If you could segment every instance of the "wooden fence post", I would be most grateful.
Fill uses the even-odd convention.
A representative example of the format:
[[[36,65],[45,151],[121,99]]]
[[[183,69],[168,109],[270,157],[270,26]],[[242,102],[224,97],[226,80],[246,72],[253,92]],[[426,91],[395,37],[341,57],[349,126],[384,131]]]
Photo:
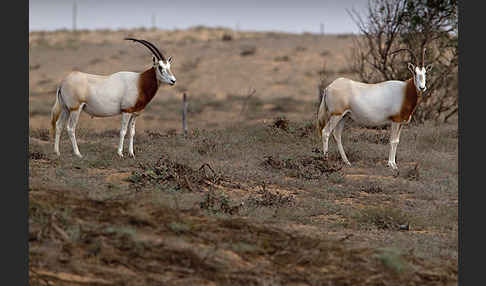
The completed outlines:
[[[187,111],[188,105],[186,93],[184,93],[183,96],[183,105],[182,116],[182,120],[184,136],[186,137],[187,135]]]

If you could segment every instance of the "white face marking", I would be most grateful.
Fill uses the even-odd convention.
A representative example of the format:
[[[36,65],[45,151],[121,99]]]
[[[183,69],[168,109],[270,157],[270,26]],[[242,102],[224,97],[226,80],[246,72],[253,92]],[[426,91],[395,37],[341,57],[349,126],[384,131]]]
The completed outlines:
[[[426,89],[426,72],[425,67],[419,68],[420,67],[416,67],[415,70],[416,85],[420,91],[425,91]]]
[[[157,75],[158,73],[159,80],[165,83],[172,85],[174,85],[176,80],[175,76],[173,75],[170,69],[171,65],[171,63],[167,61],[165,64],[161,59],[159,62],[158,60],[158,70]]]

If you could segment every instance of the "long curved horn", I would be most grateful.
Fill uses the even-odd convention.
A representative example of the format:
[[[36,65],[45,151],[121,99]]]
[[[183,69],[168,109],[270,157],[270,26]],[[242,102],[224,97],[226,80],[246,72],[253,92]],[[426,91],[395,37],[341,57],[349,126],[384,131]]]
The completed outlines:
[[[402,48],[397,50],[392,52],[391,54],[392,54],[402,51],[408,51],[411,55],[412,56],[414,61],[417,66],[418,64],[418,62],[416,57],[412,50],[411,50],[408,48]]]
[[[165,61],[166,61],[166,58],[165,57],[159,50],[155,45],[145,40],[141,40],[152,47],[158,54],[160,58],[161,59]]]
[[[426,49],[424,46],[422,53],[422,67],[426,66],[424,65],[425,59],[425,53]]]
[[[140,40],[132,38],[125,38],[125,40],[130,40],[138,42],[142,44],[148,48],[159,60],[166,60],[165,58],[155,46],[149,42],[144,40]]]

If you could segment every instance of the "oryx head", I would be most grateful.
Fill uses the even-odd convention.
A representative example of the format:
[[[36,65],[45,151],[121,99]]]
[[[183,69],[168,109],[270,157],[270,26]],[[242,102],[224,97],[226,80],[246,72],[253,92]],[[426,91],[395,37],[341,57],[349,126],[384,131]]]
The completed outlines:
[[[418,62],[417,59],[412,51],[408,48],[400,49],[394,52],[393,53],[404,50],[409,51],[413,58],[415,62],[415,64],[414,64],[410,62],[408,64],[408,68],[410,72],[411,72],[413,76],[414,84],[418,92],[421,93],[425,92],[427,88],[426,85],[426,72],[430,71],[433,65],[429,65],[425,66],[424,64],[425,56],[425,50],[426,52],[425,46],[422,50],[422,59],[421,66]]]
[[[147,47],[152,53],[153,67],[155,69],[157,80],[162,83],[173,85],[176,83],[176,77],[172,74],[171,70],[172,56],[166,59],[160,51],[151,43],[145,40],[139,40],[132,38],[125,38],[125,40],[132,40],[140,43]]]

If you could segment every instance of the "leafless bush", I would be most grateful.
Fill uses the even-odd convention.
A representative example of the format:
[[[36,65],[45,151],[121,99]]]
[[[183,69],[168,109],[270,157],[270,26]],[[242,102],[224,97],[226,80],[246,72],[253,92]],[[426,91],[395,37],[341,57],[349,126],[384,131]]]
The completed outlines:
[[[233,40],[233,37],[229,34],[225,34],[227,33],[223,34],[222,39],[222,41],[229,41]]]
[[[386,0],[368,1],[367,15],[363,16],[355,10],[348,11],[353,20],[357,25],[363,36],[355,38],[355,46],[352,54],[351,67],[358,75],[362,81],[370,83],[396,79],[406,79],[410,77],[410,73],[407,68],[407,53],[392,53],[401,48],[410,48],[419,59],[421,55],[422,48],[426,47],[425,62],[433,64],[433,68],[428,75],[427,81],[428,89],[417,109],[413,118],[414,122],[422,122],[428,119],[441,120],[445,121],[458,110],[457,76],[458,66],[458,36],[457,13],[457,0],[437,1]]]
[[[255,46],[247,45],[243,45],[245,46],[241,46],[241,50],[240,54],[241,56],[245,56],[254,55],[256,52],[256,48]]]

